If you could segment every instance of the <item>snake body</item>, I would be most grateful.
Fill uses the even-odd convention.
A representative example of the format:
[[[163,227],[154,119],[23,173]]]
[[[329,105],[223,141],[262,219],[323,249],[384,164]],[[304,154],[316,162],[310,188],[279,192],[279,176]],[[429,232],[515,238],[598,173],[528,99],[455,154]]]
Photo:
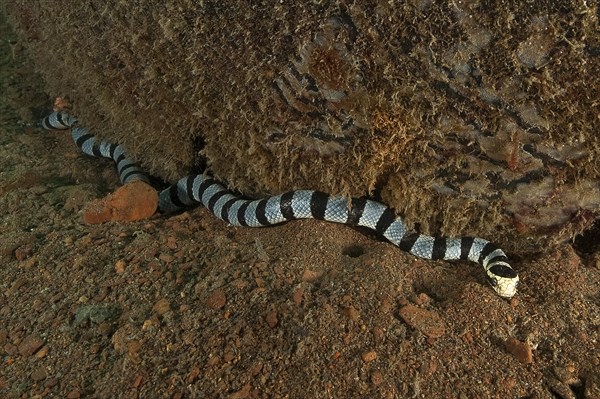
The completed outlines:
[[[252,200],[240,198],[210,176],[204,174],[186,176],[159,193],[159,210],[164,213],[171,213],[201,204],[219,218],[235,226],[261,227],[279,224],[290,220],[311,218],[349,225],[366,227],[376,232],[401,249],[423,259],[466,260],[478,263],[484,268],[486,279],[499,296],[509,298],[515,295],[519,277],[509,264],[506,254],[495,245],[484,239],[475,237],[437,238],[412,232],[390,207],[378,202],[363,198],[348,198],[311,190],[297,190],[262,199]],[[77,125],[77,119],[66,112],[54,112],[42,120],[42,127],[52,130],[72,129],[72,139],[85,154],[114,159],[122,184],[138,179],[149,183],[149,178],[125,152],[120,145],[98,140],[84,128]]]
[[[77,119],[73,116],[64,111],[62,112],[53,112],[47,116],[42,121],[42,127],[48,130],[65,130],[71,128],[71,133],[73,141],[81,151],[90,156],[108,158],[114,161],[122,184],[128,183],[132,181],[139,180],[149,183],[149,176],[138,166],[136,162],[128,158],[124,150],[120,145],[99,140],[88,132],[87,128],[77,126]]]

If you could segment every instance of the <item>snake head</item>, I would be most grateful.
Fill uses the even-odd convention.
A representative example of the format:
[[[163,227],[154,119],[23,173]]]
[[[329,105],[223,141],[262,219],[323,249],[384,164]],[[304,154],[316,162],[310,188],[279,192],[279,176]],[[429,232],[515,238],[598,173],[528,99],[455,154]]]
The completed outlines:
[[[499,296],[506,298],[512,298],[516,293],[519,282],[519,278],[516,272],[505,262],[497,262],[487,268],[486,273],[487,280]]]

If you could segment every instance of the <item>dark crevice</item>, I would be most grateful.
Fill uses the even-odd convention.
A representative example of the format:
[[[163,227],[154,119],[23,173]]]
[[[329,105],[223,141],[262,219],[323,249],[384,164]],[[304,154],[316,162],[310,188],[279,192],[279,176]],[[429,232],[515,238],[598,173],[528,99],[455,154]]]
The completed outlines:
[[[544,167],[553,166],[558,168],[562,168],[566,166],[564,162],[557,160],[544,153],[537,150],[533,144],[526,144],[521,148],[526,152],[538,159],[540,159],[544,166]]]
[[[572,245],[575,250],[583,254],[591,254],[600,251],[600,218],[597,218],[594,223],[591,227],[575,237]]]
[[[365,250],[363,247],[356,245],[350,245],[343,249],[342,254],[349,257],[353,258],[357,258],[365,254]]]
[[[337,142],[341,144],[351,142],[353,138],[342,136],[338,136],[328,133],[323,130],[319,128],[313,128],[307,135],[325,142]]]

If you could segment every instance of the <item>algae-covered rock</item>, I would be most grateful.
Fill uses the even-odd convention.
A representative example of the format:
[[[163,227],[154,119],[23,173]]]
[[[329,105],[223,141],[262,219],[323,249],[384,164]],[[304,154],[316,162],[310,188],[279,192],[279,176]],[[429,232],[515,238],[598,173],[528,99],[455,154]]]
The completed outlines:
[[[300,187],[352,195],[375,194],[425,232],[450,235],[480,235],[516,251],[564,240],[592,225],[600,210],[600,137],[600,32],[597,2],[566,1],[461,1],[351,2],[193,1],[145,2],[112,0],[89,2],[15,0],[4,5],[39,71],[44,75],[50,95],[69,97],[81,122],[99,135],[120,143],[151,172],[169,181],[193,171],[206,160],[211,172],[234,188],[251,195],[273,194]]]

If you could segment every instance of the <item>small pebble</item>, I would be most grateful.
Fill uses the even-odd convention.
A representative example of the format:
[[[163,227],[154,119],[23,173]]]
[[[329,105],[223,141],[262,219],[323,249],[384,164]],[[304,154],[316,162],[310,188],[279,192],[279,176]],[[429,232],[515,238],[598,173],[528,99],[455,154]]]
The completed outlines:
[[[292,298],[293,302],[297,305],[301,304],[304,294],[304,289],[301,287],[300,287],[293,291]]]
[[[194,367],[190,372],[187,377],[187,381],[189,385],[190,384],[197,380],[200,374],[200,368],[198,367]]]
[[[432,303],[432,298],[430,297],[425,293],[420,293],[421,294],[418,294],[416,300],[415,298],[415,303],[418,305],[428,305]]]
[[[277,313],[273,310],[269,312],[268,313],[266,317],[267,324],[268,324],[270,328],[273,328],[277,326],[278,322]]]
[[[430,310],[423,309],[411,304],[407,304],[400,309],[399,313],[401,318],[409,325],[417,330],[421,331],[425,335],[430,338],[439,338],[445,334],[445,323],[438,313]]]
[[[177,249],[177,242],[175,237],[170,236],[170,237],[167,238],[166,246],[172,250]]]
[[[129,353],[136,353],[140,350],[142,346],[139,340],[132,340],[127,343],[127,349]]]
[[[215,366],[220,363],[220,358],[217,356],[212,356],[214,357],[210,357],[207,362],[208,366]]]
[[[44,341],[39,337],[35,335],[28,335],[18,346],[18,352],[23,356],[30,356],[37,352],[44,345]]]
[[[385,295],[381,297],[380,302],[379,311],[384,314],[388,313],[392,310],[393,306],[393,302],[390,296],[389,295]]]
[[[75,389],[75,390],[70,391],[67,395],[67,399],[78,399],[82,396],[81,395],[79,391]]]
[[[15,250],[14,254],[16,259],[20,261],[23,261],[30,256],[32,252],[32,248],[28,245],[27,245],[19,247]]]
[[[20,278],[16,279],[8,290],[7,293],[8,297],[13,295],[20,290],[20,288],[24,286],[27,282],[28,281],[24,278]]]
[[[59,381],[58,380],[58,379],[54,377],[51,377],[47,379],[46,380],[44,383],[44,387],[49,388],[51,388],[57,385]]]
[[[127,350],[127,338],[129,334],[127,328],[121,327],[112,335],[111,340],[114,348],[117,353],[125,353]]]
[[[518,340],[514,338],[510,338],[505,341],[504,345],[506,350],[516,358],[516,359],[525,364],[529,364],[533,362],[533,355],[531,346],[527,342],[523,342]]]
[[[143,379],[144,378],[140,375],[137,375],[132,385],[133,388],[139,388],[141,386]]]
[[[7,355],[12,356],[17,354],[18,352],[18,347],[15,345],[9,342],[5,344],[3,348]]]
[[[437,364],[435,360],[433,359],[428,360],[430,361],[426,361],[421,364],[421,366],[419,370],[422,375],[428,376],[433,374],[437,369]]]
[[[228,352],[224,354],[223,359],[225,363],[229,363],[233,361],[236,357],[236,355],[232,352]]]
[[[362,360],[367,363],[373,361],[377,358],[377,353],[374,351],[370,351],[363,353],[361,356]]]
[[[125,272],[126,264],[124,260],[120,259],[115,264],[115,271],[117,274],[121,274]]]
[[[385,336],[385,332],[383,328],[379,326],[374,326],[371,331],[373,335],[374,342],[377,343],[381,343],[383,340]]]
[[[250,397],[250,393],[252,386],[249,384],[245,384],[239,391],[235,392],[228,396],[229,399],[244,399]]]
[[[513,389],[517,384],[517,382],[515,378],[511,377],[507,377],[506,379],[501,382],[505,389],[509,391]]]
[[[377,386],[381,384],[383,381],[383,375],[379,370],[375,371],[371,374],[371,380],[373,384]]]
[[[301,277],[302,281],[311,283],[316,281],[316,280],[322,276],[322,272],[318,272],[307,269],[306,268],[303,272]]]
[[[207,304],[209,308],[215,309],[219,309],[226,305],[226,296],[223,290],[221,289],[215,289],[217,290],[213,291],[207,300]]]
[[[33,380],[37,382],[43,380],[47,378],[47,373],[45,367],[41,366],[37,368],[32,372],[31,377]]]
[[[170,303],[168,299],[166,298],[162,298],[156,302],[152,308],[153,311],[159,315],[162,315],[166,313],[166,312],[170,310]]]
[[[263,367],[263,363],[259,361],[258,361],[251,367],[250,372],[250,374],[254,377],[258,375],[262,369]]]
[[[156,320],[152,319],[148,319],[144,321],[142,327],[142,331],[146,331],[156,327],[158,324],[158,322]]]
[[[343,315],[353,321],[357,321],[359,319],[360,315],[358,310],[352,306],[347,306],[349,307],[344,307],[342,310]]]
[[[48,346],[44,345],[41,349],[36,352],[35,355],[38,358],[42,358],[46,356],[48,354],[49,350]]]
[[[165,253],[161,253],[159,256],[159,259],[164,262],[167,263],[171,263],[175,259],[173,255]]]
[[[129,361],[130,361],[137,364],[141,362],[141,357],[139,353],[139,352],[142,347],[140,341],[136,340],[132,340],[128,342],[127,343],[127,353]]]

